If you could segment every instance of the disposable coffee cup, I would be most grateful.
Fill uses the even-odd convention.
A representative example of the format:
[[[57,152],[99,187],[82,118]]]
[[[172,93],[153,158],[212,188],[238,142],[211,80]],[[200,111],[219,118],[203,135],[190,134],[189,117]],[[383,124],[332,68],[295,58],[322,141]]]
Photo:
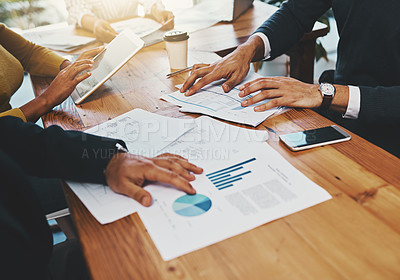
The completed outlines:
[[[170,68],[176,70],[182,69],[187,67],[188,45],[188,41],[189,37],[187,32],[173,30],[166,32],[163,38],[164,39],[169,59]]]

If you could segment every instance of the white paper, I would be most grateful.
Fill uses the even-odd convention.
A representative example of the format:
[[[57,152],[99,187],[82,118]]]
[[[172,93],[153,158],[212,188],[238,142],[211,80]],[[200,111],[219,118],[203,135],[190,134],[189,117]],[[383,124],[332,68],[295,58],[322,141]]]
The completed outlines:
[[[240,147],[242,151],[228,158],[225,162],[218,160],[216,165],[205,165],[203,174],[197,177],[193,184],[198,193],[194,196],[188,196],[178,190],[159,185],[153,185],[145,187],[153,196],[153,205],[147,208],[141,207],[138,212],[151,237],[164,260],[169,260],[244,232],[266,223],[320,203],[331,198],[329,194],[306,177],[292,166],[267,144],[249,143]],[[220,172],[213,175],[206,175],[214,172]]]
[[[95,38],[67,34],[58,30],[49,30],[45,31],[40,31],[26,32],[22,34],[26,39],[31,41],[39,45],[55,50],[66,51],[70,51],[74,49],[85,45],[95,41]]]
[[[162,27],[162,25],[158,22],[152,19],[148,18],[138,17],[137,17],[123,21],[121,21],[111,24],[111,25],[116,31],[120,33],[121,32],[125,29],[129,29],[141,38],[150,34],[156,31]]]
[[[175,13],[175,29],[180,30],[186,31],[190,33],[209,27],[223,20],[232,20],[233,12],[233,1],[225,1],[203,0],[198,4],[197,4],[191,8],[182,10],[177,10]]]
[[[153,157],[167,151],[173,151],[189,158],[199,164],[208,164],[207,159],[214,157],[216,153],[224,152],[221,156],[222,161],[229,153],[237,153],[237,146],[248,141],[256,141],[261,142],[269,139],[266,131],[249,130],[225,124],[207,117],[201,117],[197,119],[182,119],[166,117],[138,109],[135,109],[116,118],[88,130],[85,132],[105,137],[120,139],[125,142],[130,153],[149,157]],[[128,197],[115,193],[107,186],[95,184],[67,182],[70,187],[96,219],[103,224],[112,222],[136,212],[140,204]],[[185,140],[186,147],[179,146],[179,151],[175,146]]]
[[[93,216],[97,219],[99,223],[104,224],[110,223],[136,212],[139,205],[136,201],[126,196],[115,193],[106,185],[82,183],[67,181],[68,185],[78,197]]]
[[[247,76],[245,80],[226,94],[222,88],[222,84],[224,81],[215,82],[205,87],[193,95],[187,97],[178,91],[170,94],[165,94],[160,98],[164,100],[181,107],[180,111],[185,112],[198,113],[207,115],[233,122],[250,125],[255,127],[272,115],[280,110],[280,108],[276,108],[262,112],[255,112],[253,107],[260,105],[269,101],[269,100],[262,101],[247,107],[242,107],[241,102],[253,96],[259,92],[252,94],[242,98],[237,95],[241,91],[237,88],[242,84],[254,80],[263,76],[254,73],[252,73]]]

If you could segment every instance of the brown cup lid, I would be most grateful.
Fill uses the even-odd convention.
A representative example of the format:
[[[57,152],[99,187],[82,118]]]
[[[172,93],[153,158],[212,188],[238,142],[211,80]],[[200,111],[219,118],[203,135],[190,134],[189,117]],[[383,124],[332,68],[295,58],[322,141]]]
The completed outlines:
[[[185,41],[186,40],[190,37],[189,36],[187,33],[188,32],[174,30],[173,31],[169,31],[165,33],[163,37],[164,41],[173,42]]]

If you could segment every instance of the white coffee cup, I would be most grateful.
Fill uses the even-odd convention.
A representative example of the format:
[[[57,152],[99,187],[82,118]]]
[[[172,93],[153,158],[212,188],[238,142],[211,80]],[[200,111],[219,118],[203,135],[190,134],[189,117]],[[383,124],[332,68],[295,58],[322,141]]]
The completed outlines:
[[[187,67],[188,47],[188,41],[189,37],[187,32],[173,30],[166,32],[163,38],[164,39],[169,59],[170,68],[176,70],[182,69]]]

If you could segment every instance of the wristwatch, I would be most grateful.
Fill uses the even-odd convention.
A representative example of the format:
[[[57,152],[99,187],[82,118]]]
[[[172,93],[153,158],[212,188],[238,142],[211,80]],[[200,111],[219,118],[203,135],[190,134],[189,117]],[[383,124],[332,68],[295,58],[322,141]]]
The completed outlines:
[[[331,84],[327,83],[321,83],[319,89],[320,93],[321,92],[323,99],[320,109],[323,110],[328,110],[331,104],[334,97],[336,91],[335,87]]]

